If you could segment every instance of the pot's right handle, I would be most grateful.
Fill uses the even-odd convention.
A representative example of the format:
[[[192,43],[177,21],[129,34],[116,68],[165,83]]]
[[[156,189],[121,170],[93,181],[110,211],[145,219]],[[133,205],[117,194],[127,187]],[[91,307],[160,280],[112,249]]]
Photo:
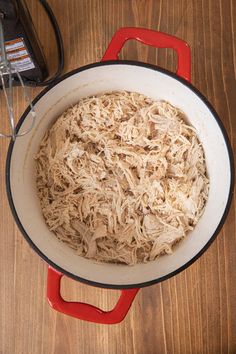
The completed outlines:
[[[159,48],[171,48],[176,51],[178,59],[177,68],[177,75],[178,75],[186,80],[190,81],[191,59],[190,48],[188,44],[184,41],[174,36],[161,32],[148,29],[130,27],[120,28],[114,35],[101,61],[117,60],[120,52],[126,41],[133,39],[137,40],[147,45]]]
[[[121,290],[121,294],[119,299],[117,303],[113,309],[109,311],[104,311],[90,304],[78,302],[65,301],[61,296],[60,285],[63,274],[49,266],[48,269],[47,296],[50,306],[54,309],[60,312],[79,319],[102,324],[115,324],[121,322],[125,317],[139,289],[135,288],[123,290]]]

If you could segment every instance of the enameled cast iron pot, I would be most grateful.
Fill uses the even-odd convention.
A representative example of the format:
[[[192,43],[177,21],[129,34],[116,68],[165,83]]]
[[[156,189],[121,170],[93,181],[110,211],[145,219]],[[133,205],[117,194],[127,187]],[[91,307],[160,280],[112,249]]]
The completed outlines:
[[[80,319],[101,323],[118,323],[124,318],[139,288],[157,283],[178,273],[194,262],[207,248],[217,235],[226,217],[232,195],[233,178],[232,155],[227,136],[219,117],[204,96],[190,84],[190,48],[185,42],[175,37],[156,31],[138,28],[122,28],[115,33],[101,62],[91,64],[75,70],[65,75],[54,84],[42,91],[33,102],[37,115],[36,123],[31,133],[10,143],[6,167],[6,179],[9,202],[15,219],[23,235],[32,247],[49,265],[47,294],[49,302],[54,309]],[[204,213],[196,227],[176,248],[173,255],[167,255],[149,263],[132,266],[109,264],[97,264],[92,261],[76,255],[73,251],[57,240],[48,229],[42,215],[38,198],[36,193],[34,156],[45,133],[52,123],[61,113],[84,97],[116,90],[136,91],[152,98],[166,100],[183,110],[191,123],[196,129],[200,140],[204,148],[210,183],[209,196]],[[106,312],[88,304],[64,301],[60,294],[60,281],[63,274],[87,284],[106,288],[121,289],[120,299],[112,311]],[[134,61],[118,61],[118,55],[125,42],[130,39],[135,39],[149,46],[174,49],[178,57],[178,68],[175,74],[156,66]],[[31,120],[28,107],[16,127],[19,132],[28,126]]]

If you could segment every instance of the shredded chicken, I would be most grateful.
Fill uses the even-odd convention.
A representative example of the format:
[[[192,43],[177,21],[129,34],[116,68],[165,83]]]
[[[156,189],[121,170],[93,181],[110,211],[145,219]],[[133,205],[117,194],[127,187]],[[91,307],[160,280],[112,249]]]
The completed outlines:
[[[62,114],[47,132],[42,141],[36,159],[36,181],[43,214],[49,228],[58,239],[72,247],[79,255],[101,262],[123,263],[128,265],[155,260],[159,255],[172,253],[173,245],[186,236],[188,232],[194,228],[203,212],[208,195],[209,182],[207,177],[203,149],[192,126],[188,125],[182,111],[165,101],[155,101],[139,93],[122,91],[109,93],[93,97],[85,98]]]

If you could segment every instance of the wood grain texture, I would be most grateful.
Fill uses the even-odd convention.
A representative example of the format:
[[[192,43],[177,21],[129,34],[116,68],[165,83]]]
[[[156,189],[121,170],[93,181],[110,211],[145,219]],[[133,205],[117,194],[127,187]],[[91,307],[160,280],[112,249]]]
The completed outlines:
[[[8,144],[7,140],[0,140],[0,337],[0,354],[7,354],[168,354],[217,354],[236,353],[236,255],[235,210],[233,204],[221,233],[203,256],[184,272],[160,284],[145,288],[140,291],[127,317],[121,324],[109,326],[83,322],[58,313],[49,308],[45,296],[46,286],[47,266],[30,248],[18,230],[11,215],[5,194],[4,167]],[[192,59],[192,82],[211,102],[220,116],[227,130],[233,147],[235,147],[236,125],[236,83],[235,79],[236,71],[236,0],[49,0],[57,18],[62,32],[66,51],[65,72],[86,64],[100,60],[114,32],[121,26],[138,26],[170,33],[187,41],[191,45]],[[62,291],[66,299],[85,301],[108,309],[113,306],[118,296],[118,292],[90,287],[68,279],[64,279]],[[120,58],[135,59],[156,64],[175,71],[175,57],[171,50],[158,50],[130,41],[123,50]],[[51,71],[56,68],[56,52],[52,30],[37,0],[28,0],[29,7],[42,43]],[[16,104],[15,111],[18,117],[26,106],[17,88],[14,95]],[[5,128],[6,107],[3,102],[3,96],[0,92],[0,127]],[[35,88],[30,91],[34,97],[41,89]]]

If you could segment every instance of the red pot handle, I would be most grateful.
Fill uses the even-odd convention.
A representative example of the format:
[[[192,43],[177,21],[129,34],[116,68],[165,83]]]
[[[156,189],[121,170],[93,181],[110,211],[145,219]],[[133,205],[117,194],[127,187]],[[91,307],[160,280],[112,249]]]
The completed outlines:
[[[159,48],[171,48],[175,50],[177,54],[178,61],[176,74],[189,81],[190,81],[191,59],[190,48],[188,44],[184,41],[174,36],[165,33],[147,29],[131,27],[125,28],[120,28],[114,35],[101,61],[113,60],[117,60],[120,52],[126,41],[133,39],[137,40],[147,45]]]
[[[47,296],[50,306],[54,309],[68,315],[79,319],[102,324],[113,324],[121,322],[125,317],[139,289],[133,289],[121,290],[121,295],[117,303],[114,308],[110,311],[104,311],[92,305],[84,303],[76,302],[70,302],[66,301],[61,297],[60,290],[60,284],[63,274],[57,271],[50,266],[48,268],[47,292]]]

